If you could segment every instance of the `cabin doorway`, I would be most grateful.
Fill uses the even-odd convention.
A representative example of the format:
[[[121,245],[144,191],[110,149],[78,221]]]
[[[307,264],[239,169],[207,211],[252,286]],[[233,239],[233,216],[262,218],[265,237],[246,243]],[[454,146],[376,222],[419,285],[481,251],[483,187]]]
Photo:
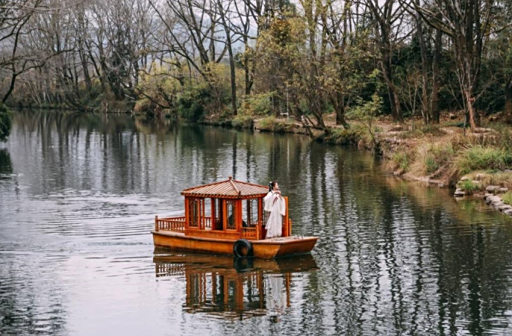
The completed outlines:
[[[213,230],[223,230],[224,215],[224,211],[222,199],[212,199],[212,212],[213,224]]]

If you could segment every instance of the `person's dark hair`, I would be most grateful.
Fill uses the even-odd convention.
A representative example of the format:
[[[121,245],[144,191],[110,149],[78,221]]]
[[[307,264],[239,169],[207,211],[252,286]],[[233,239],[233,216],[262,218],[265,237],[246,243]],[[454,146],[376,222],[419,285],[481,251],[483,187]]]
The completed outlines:
[[[269,182],[269,192],[273,190],[277,181],[274,180],[274,181]]]

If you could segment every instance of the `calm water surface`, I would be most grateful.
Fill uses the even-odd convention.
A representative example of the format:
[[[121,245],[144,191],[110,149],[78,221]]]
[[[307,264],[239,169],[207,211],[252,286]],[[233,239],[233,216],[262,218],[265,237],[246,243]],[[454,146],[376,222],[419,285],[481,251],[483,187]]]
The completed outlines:
[[[0,146],[0,335],[20,334],[89,335],[115,334],[132,335],[316,334],[383,335],[512,335],[512,220],[486,209],[480,202],[456,202],[446,190],[428,189],[386,176],[370,154],[310,142],[307,138],[242,132],[211,127],[171,126],[152,127],[124,116],[100,116],[39,112],[20,112],[15,115],[14,128],[8,142]],[[183,201],[179,193],[184,188],[230,177],[265,184],[272,178],[277,178],[284,193],[290,197],[290,210],[295,233],[321,237],[310,257],[236,264],[228,257],[174,254],[154,249],[150,233],[153,217],[181,214]]]

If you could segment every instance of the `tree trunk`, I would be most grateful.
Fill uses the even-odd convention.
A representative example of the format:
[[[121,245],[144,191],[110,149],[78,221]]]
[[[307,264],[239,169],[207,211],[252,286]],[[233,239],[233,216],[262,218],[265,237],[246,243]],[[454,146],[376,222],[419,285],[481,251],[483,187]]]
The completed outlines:
[[[226,42],[228,51],[230,68],[230,73],[232,104],[233,115],[237,116],[237,107],[236,84],[236,72],[233,51],[232,49],[231,32],[225,18],[225,13],[222,6],[220,0],[218,3],[220,11],[220,14],[226,35]]]
[[[421,96],[421,111],[425,124],[429,124],[432,118],[431,107],[428,100],[428,88],[429,68],[428,64],[430,60],[427,49],[424,37],[424,33],[421,19],[418,14],[415,16],[416,24],[416,33],[420,48],[421,62],[421,71],[422,69],[421,78],[422,85]]]
[[[393,101],[392,108],[394,111],[393,116],[394,114],[394,120],[397,121],[402,122],[403,120],[401,112],[400,101],[399,96],[395,87],[393,84],[391,88],[393,96]]]
[[[504,109],[505,115],[505,119],[508,123],[512,123],[512,81],[511,81],[506,85],[505,90],[505,111]]]
[[[475,130],[478,126],[478,121],[477,123],[478,118],[476,109],[474,107],[474,99],[471,94],[470,90],[464,90],[464,96],[469,118],[469,123],[472,130]]]
[[[440,122],[439,99],[439,90],[440,86],[439,79],[439,67],[441,58],[442,42],[442,33],[441,29],[436,31],[434,53],[432,67],[432,83],[431,104],[432,120],[435,124]]]
[[[345,105],[344,98],[343,94],[338,92],[337,94],[336,92],[336,98],[332,100],[332,102],[335,108],[336,116],[336,125],[342,125],[346,128],[348,128],[348,124],[345,119]]]
[[[243,68],[244,66],[245,84],[245,95],[249,97],[251,90],[253,82],[251,78],[251,75],[249,63],[249,58],[247,54],[247,51],[249,47],[249,42],[247,36],[248,35],[244,35],[244,43],[245,47],[244,60]]]
[[[231,90],[233,115],[237,116],[237,106],[236,85],[236,74],[231,43],[230,39],[228,39],[229,46],[228,47],[229,56],[230,68]]]
[[[395,86],[393,82],[392,73],[391,57],[388,50],[384,49],[382,52],[383,59],[380,63],[383,76],[387,87],[388,95],[390,103],[393,120],[402,122],[402,118],[400,106],[400,100]]]

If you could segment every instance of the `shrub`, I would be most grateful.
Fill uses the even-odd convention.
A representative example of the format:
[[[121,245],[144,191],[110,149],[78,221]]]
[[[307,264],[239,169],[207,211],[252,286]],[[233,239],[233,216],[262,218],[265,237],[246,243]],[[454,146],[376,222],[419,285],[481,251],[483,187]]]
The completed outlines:
[[[11,118],[11,114],[7,107],[1,103],[0,104],[0,141],[6,141],[8,136],[9,136],[12,125]]]
[[[261,119],[259,122],[259,126],[261,129],[268,130],[272,130],[273,126],[274,125],[276,121],[275,117],[272,116]]]
[[[271,99],[274,93],[270,92],[268,93],[255,94],[251,96],[246,97],[241,105],[239,112],[242,114],[256,116],[263,116],[271,114],[272,110]]]
[[[504,149],[489,147],[485,147],[477,145],[464,150],[457,159],[456,164],[461,174],[466,174],[472,171],[480,169],[503,170],[512,166],[512,153]]]
[[[473,180],[465,180],[460,183],[460,188],[470,194],[471,194],[475,191],[479,190],[480,188],[480,186],[472,181]]]
[[[431,155],[427,155],[425,158],[424,162],[425,166],[425,171],[430,174],[433,173],[439,169],[439,164],[436,162],[435,157],[434,157]]]
[[[360,128],[351,128],[345,129],[339,128],[335,128],[330,130],[330,132],[325,135],[322,140],[326,142],[334,144],[343,145],[356,144],[361,138],[362,132]]]
[[[407,171],[409,168],[411,161],[410,155],[406,152],[395,152],[392,158],[392,161],[396,163],[400,169],[404,170],[402,171]]]
[[[274,132],[278,133],[282,133],[291,131],[295,127],[294,123],[286,120],[286,121],[279,120],[272,116],[261,119],[259,122],[259,127],[261,130],[265,130]]]
[[[502,199],[504,203],[511,205],[512,205],[512,192],[510,191],[506,192],[506,193],[502,195]]]
[[[251,129],[253,128],[254,121],[252,117],[248,115],[242,115],[240,114],[233,118],[234,119],[230,122],[232,126],[238,129],[246,128]]]
[[[137,100],[134,107],[134,112],[137,114],[146,114],[150,116],[154,116],[154,111],[156,110],[156,106],[153,102],[146,98],[142,98],[142,99]]]
[[[382,109],[382,101],[381,97],[374,93],[371,101],[363,101],[362,99],[358,99],[358,104],[350,108],[347,112],[347,117],[357,120],[361,121],[365,128],[370,138],[372,144],[374,148],[378,148],[378,142],[376,136],[375,119],[377,115]]]
[[[211,97],[209,89],[204,85],[200,85],[198,86],[194,86],[185,89],[179,97],[177,103],[177,109],[178,113],[181,117],[190,121],[197,121],[201,120],[204,116],[205,111],[204,107],[209,103],[212,97]]]
[[[433,144],[428,147],[424,157],[424,165],[426,173],[430,174],[435,172],[442,166],[448,162],[453,156],[454,152],[453,148],[451,144],[446,145],[438,144]]]

